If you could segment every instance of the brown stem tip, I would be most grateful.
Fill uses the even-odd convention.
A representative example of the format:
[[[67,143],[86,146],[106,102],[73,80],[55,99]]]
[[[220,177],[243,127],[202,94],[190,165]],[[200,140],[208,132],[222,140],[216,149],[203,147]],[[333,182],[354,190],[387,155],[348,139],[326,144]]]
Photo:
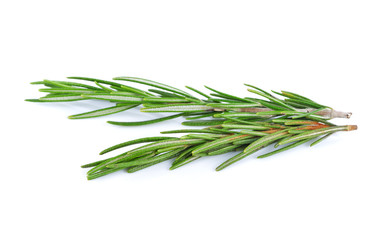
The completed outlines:
[[[347,127],[347,131],[351,131],[359,129],[358,128],[358,126],[356,125],[348,125]]]

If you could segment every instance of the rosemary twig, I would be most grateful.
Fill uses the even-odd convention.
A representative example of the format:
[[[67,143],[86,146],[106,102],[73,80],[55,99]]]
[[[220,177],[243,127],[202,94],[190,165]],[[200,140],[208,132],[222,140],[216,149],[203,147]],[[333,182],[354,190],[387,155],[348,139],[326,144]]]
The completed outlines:
[[[170,160],[174,160],[170,169],[173,170],[203,157],[216,155],[234,151],[240,151],[236,155],[227,160],[215,169],[219,171],[244,158],[274,143],[278,146],[287,144],[286,146],[275,150],[269,153],[259,156],[259,158],[267,157],[287,150],[293,148],[318,137],[341,131],[348,131],[355,130],[357,127],[353,125],[339,126],[331,126],[315,122],[307,122],[299,121],[299,124],[289,125],[281,124],[282,128],[270,128],[256,129],[253,131],[244,131],[228,134],[221,134],[207,130],[207,131],[196,134],[188,134],[179,138],[163,139],[152,138],[139,140],[135,140],[120,144],[103,151],[103,153],[129,145],[128,143],[135,143],[146,142],[155,139],[152,143],[133,149],[118,155],[118,156],[86,165],[84,167],[93,167],[88,175],[88,179],[93,179],[114,172],[113,169],[119,170],[130,167],[129,173],[133,167],[144,168],[151,166],[162,161]],[[271,123],[274,125],[280,125],[277,123]]]
[[[351,113],[336,111],[300,95],[284,91],[280,93],[273,92],[285,98],[283,99],[274,96],[269,93],[254,86],[247,84],[245,85],[251,88],[247,89],[265,99],[249,98],[243,98],[226,93],[207,87],[211,91],[210,95],[216,96],[218,98],[212,98],[208,95],[194,88],[186,87],[190,90],[206,98],[202,99],[196,97],[185,91],[163,84],[153,81],[139,78],[129,77],[120,77],[116,78],[112,81],[90,78],[80,77],[69,77],[69,79],[93,82],[96,86],[75,82],[46,80],[38,82],[34,82],[31,84],[42,84],[49,88],[40,89],[40,91],[48,93],[47,95],[38,99],[27,99],[27,101],[38,102],[62,102],[86,100],[94,99],[108,101],[115,105],[110,107],[73,115],[68,117],[71,119],[80,119],[104,116],[113,114],[128,110],[143,104],[142,112],[161,112],[182,113],[188,118],[193,118],[189,116],[196,113],[207,117],[214,113],[219,117],[223,117],[232,114],[229,116],[247,116],[267,118],[286,115],[296,119],[308,117],[311,118],[322,118],[322,120],[326,120],[334,118],[349,118]],[[111,124],[126,126],[144,125],[167,120],[180,116],[181,115],[174,115],[142,122],[123,122],[107,121]],[[158,88],[146,91],[122,84],[118,81],[133,82]],[[200,115],[195,118],[201,118]],[[296,103],[298,107],[294,107]],[[221,111],[224,115],[220,114]]]

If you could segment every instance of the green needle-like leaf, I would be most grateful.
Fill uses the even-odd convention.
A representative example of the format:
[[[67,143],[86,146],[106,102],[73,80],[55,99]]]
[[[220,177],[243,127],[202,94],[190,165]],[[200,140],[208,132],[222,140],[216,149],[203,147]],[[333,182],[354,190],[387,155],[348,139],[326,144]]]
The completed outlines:
[[[207,86],[204,86],[208,89],[218,94],[215,96],[219,96],[225,98],[239,101],[244,102],[251,102],[250,100],[244,99],[239,97],[224,93],[214,89]]]
[[[218,131],[216,131],[208,129],[180,129],[176,130],[172,130],[166,131],[161,132],[161,134],[180,133],[218,133]]]
[[[191,101],[181,98],[163,97],[146,97],[142,100],[145,102],[150,102],[167,103],[180,103],[189,102]]]
[[[319,108],[328,108],[325,106],[321,105],[314,102],[300,99],[285,99],[285,102],[290,103],[295,103],[306,107]]]
[[[117,80],[122,80],[127,81],[134,82],[159,88],[165,90],[185,96],[191,98],[196,98],[186,92],[181,90],[174,87],[169,86],[165,84],[160,83],[150,80],[141,78],[131,77],[117,77],[112,79]]]
[[[176,163],[177,164],[173,164],[170,168],[170,170],[173,170],[184,165],[185,165],[198,159],[203,156],[191,156],[181,161]]]
[[[96,110],[79,114],[69,116],[68,118],[71,119],[80,119],[98,117],[113,114],[127,110],[135,107],[139,105],[137,104],[132,104],[134,105],[116,106],[110,107]]]
[[[230,152],[236,150],[234,149],[241,147],[237,145],[230,145],[213,151],[208,152],[207,155],[210,156],[218,155]]]
[[[200,112],[210,110],[214,108],[208,106],[195,104],[190,105],[188,104],[173,104],[175,105],[159,107],[151,108],[142,108],[141,111],[144,112]]]
[[[196,120],[194,121],[186,121],[182,122],[182,125],[189,126],[211,126],[218,125],[222,124],[225,120]]]
[[[203,96],[208,99],[212,98],[208,95],[196,89],[189,86],[187,86],[185,87]]]
[[[202,118],[211,117],[214,115],[214,112],[209,112],[211,113],[203,113],[197,116],[191,117],[186,117],[187,120],[193,120]]]
[[[172,137],[163,137],[160,136],[156,137],[149,137],[141,138],[124,142],[113,146],[106,149],[100,152],[100,156],[101,155],[114,150],[128,146],[141,143],[153,142],[163,140],[173,140],[173,139],[177,140],[180,138]]]
[[[227,167],[236,162],[254,153],[254,151],[249,151],[251,152],[242,152],[237,154],[231,158],[224,162],[216,168],[216,171],[218,171],[222,170]]]
[[[113,101],[117,102],[136,103],[142,103],[143,101],[143,99],[142,98],[134,97],[123,94],[111,93],[112,94],[106,93],[102,93],[100,94],[83,94],[82,96],[89,99],[95,99]]]
[[[298,94],[287,91],[281,91],[284,96],[295,99],[301,99],[307,101],[314,102],[310,99],[305,97]]]
[[[231,109],[238,108],[247,108],[259,107],[263,106],[259,103],[239,103],[235,104],[231,103],[232,104],[226,103],[208,103],[207,105],[212,107],[215,108],[226,108],[228,109],[233,108]]]
[[[124,85],[121,85],[120,88],[129,92],[142,96],[149,97],[153,97],[154,95],[148,92],[141,90],[137,88],[132,87]]]
[[[82,89],[66,88],[68,89],[62,88],[49,88],[47,89],[41,89],[38,91],[43,92],[51,93],[66,94],[79,94],[77,95],[84,94],[89,94],[97,92],[94,90]]]
[[[265,126],[251,125],[235,124],[222,124],[222,127],[228,129],[244,129],[261,130],[267,130],[271,128]]]
[[[116,168],[114,169],[105,169],[98,172],[95,172],[91,174],[88,174],[87,177],[88,180],[92,180],[109,174],[113,173],[122,169],[124,168],[119,169],[121,168]]]
[[[226,144],[231,143],[234,141],[243,139],[252,137],[248,135],[237,135],[237,134],[235,135],[228,136],[209,142],[204,144],[199,148],[195,150],[193,150],[192,154],[195,155],[197,155],[203,152],[208,151],[210,150]]]
[[[289,133],[285,131],[279,131],[272,134],[265,136],[262,137],[257,140],[244,149],[244,153],[245,152],[255,151],[256,149],[260,149],[262,146],[270,144],[277,140],[278,140],[285,137],[285,136],[289,135]]]
[[[330,133],[320,138],[312,143],[311,143],[310,147],[311,147],[318,144],[319,143],[326,139],[331,135],[335,133]]]
[[[164,121],[176,118],[181,116],[185,114],[182,113],[181,113],[173,115],[164,117],[163,117],[150,120],[145,121],[131,122],[124,122],[110,121],[106,121],[109,123],[114,125],[125,126],[137,126],[150,124]]]
[[[290,149],[298,146],[311,140],[309,139],[304,139],[306,140],[302,140],[294,143],[287,146],[273,151],[269,153],[258,156],[257,158],[263,158],[268,157],[273,155]]]
[[[85,100],[89,99],[87,97],[83,97],[79,95],[73,94],[63,94],[65,95],[60,95],[49,97],[42,97],[39,99],[37,100],[40,102],[63,102],[74,101]]]
[[[232,117],[247,118],[251,118],[257,116],[256,113],[246,112],[226,112],[222,113],[218,113],[214,115],[215,118]]]

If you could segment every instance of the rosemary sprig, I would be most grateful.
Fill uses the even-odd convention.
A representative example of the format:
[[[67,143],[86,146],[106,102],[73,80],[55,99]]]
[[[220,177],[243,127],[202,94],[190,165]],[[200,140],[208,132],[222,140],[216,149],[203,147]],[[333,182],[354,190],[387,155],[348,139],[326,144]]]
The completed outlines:
[[[351,113],[337,111],[301,95],[286,91],[269,93],[255,86],[246,84],[249,92],[256,94],[256,98],[236,96],[206,87],[211,93],[207,94],[191,87],[186,87],[203,98],[198,98],[187,92],[167,85],[146,79],[130,77],[120,77],[110,81],[98,79],[81,77],[69,77],[69,79],[93,82],[95,85],[86,84],[69,81],[57,81],[45,80],[31,84],[42,84],[47,87],[39,90],[49,94],[38,99],[26,99],[33,102],[63,102],[96,99],[111,102],[113,106],[69,116],[72,119],[90,118],[113,114],[131,109],[142,105],[141,112],[171,112],[175,114],[160,118],[138,122],[125,122],[107,121],[111,124],[125,126],[133,126],[144,125],[164,121],[182,116],[187,119],[182,124],[188,126],[207,126],[202,129],[181,129],[162,132],[163,134],[170,133],[187,133],[180,137],[149,137],[136,139],[115,145],[102,151],[100,155],[136,144],[148,143],[112,157],[81,166],[92,169],[88,171],[87,178],[94,179],[124,169],[132,173],[164,161],[173,160],[170,169],[175,169],[206,156],[212,156],[236,151],[236,155],[228,159],[215,169],[219,171],[244,158],[255,153],[261,149],[273,145],[276,149],[269,153],[259,155],[258,158],[264,158],[290,149],[315,139],[311,146],[318,144],[329,136],[340,131],[350,131],[358,128],[354,125],[338,126],[328,121],[333,118],[349,118]],[[122,81],[140,84],[157,88],[145,90],[122,84]]]
[[[96,86],[75,82],[45,80],[31,83],[34,84],[41,84],[46,87],[39,90],[48,94],[38,99],[27,99],[27,101],[38,102],[63,102],[87,100],[93,99],[111,102],[113,106],[73,115],[69,116],[70,119],[78,119],[98,117],[109,115],[132,109],[138,106],[142,105],[141,112],[168,112],[177,114],[141,122],[127,122],[107,121],[111,124],[126,126],[132,126],[149,124],[164,121],[178,117],[183,116],[190,120],[213,116],[218,118],[227,119],[226,117],[253,118],[259,119],[285,116],[296,119],[302,118],[327,120],[338,117],[343,118],[349,118],[351,113],[341,112],[315,102],[310,99],[294,93],[283,91],[281,93],[273,92],[279,96],[275,96],[253,85],[245,84],[249,87],[248,91],[253,92],[264,99],[246,97],[244,98],[219,91],[209,87],[205,87],[212,92],[207,94],[188,86],[187,88],[205,99],[201,99],[196,97],[185,91],[160,83],[146,79],[130,77],[120,77],[116,78],[112,81],[90,78],[80,77],[70,77],[68,79],[93,82]],[[143,90],[122,84],[121,81],[136,83],[157,88],[153,89]],[[190,122],[185,122],[186,125],[190,125]]]
[[[101,154],[137,143],[143,143],[148,142],[148,144],[125,152],[120,154],[115,157],[93,163],[87,164],[81,167],[94,167],[88,172],[87,179],[94,179],[119,170],[127,168],[127,171],[131,173],[154,165],[163,161],[172,160],[171,170],[178,168],[203,157],[208,156],[212,156],[236,151],[236,155],[228,159],[215,169],[219,171],[244,158],[272,144],[282,147],[269,153],[257,156],[260,158],[264,158],[290,149],[322,136],[318,141],[326,138],[328,134],[332,134],[341,131],[349,131],[357,129],[356,125],[332,126],[312,121],[301,121],[295,122],[291,125],[286,122],[276,123],[272,120],[267,126],[273,125],[273,128],[269,127],[245,131],[243,127],[235,127],[236,132],[228,133],[229,132],[221,133],[213,128],[207,128],[203,129],[196,134],[188,134],[184,135],[179,138],[144,138],[119,144],[102,151]],[[169,131],[169,133],[174,133],[191,132],[192,129],[185,130]]]

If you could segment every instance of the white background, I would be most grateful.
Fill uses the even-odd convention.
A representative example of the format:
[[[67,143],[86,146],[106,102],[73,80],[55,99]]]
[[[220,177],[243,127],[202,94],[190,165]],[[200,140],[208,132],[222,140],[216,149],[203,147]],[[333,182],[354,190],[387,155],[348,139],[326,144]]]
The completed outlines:
[[[386,86],[382,85],[388,78],[388,1],[329,1],[99,1],[5,1],[0,2],[1,152],[0,239],[325,239],[388,239],[388,168],[386,146],[387,127]],[[188,85],[202,89],[204,84],[241,96],[249,96],[242,83],[250,83],[268,90],[286,90],[298,92],[337,109],[354,112],[350,120],[334,121],[339,124],[358,124],[359,131],[339,133],[313,148],[305,146],[262,160],[250,157],[220,172],[213,169],[229,156],[219,156],[200,160],[170,172],[168,162],[134,174],[120,172],[92,181],[86,181],[86,171],[78,166],[100,159],[97,152],[113,144],[140,137],[157,135],[160,130],[181,128],[179,119],[164,123],[135,128],[118,127],[107,124],[106,120],[133,121],[151,119],[162,114],[144,115],[135,110],[113,116],[84,120],[69,120],[65,116],[106,106],[99,102],[37,104],[22,100],[42,96],[29,82],[45,79],[61,80],[73,75],[109,79],[116,76],[137,76],[163,82],[181,88]]]

